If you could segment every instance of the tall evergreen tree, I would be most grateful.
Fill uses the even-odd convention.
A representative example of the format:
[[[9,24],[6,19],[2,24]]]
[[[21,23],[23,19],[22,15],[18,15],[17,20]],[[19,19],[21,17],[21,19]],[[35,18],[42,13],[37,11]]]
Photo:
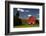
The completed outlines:
[[[19,19],[19,12],[18,10],[15,17],[14,15],[14,26],[21,25],[22,23],[21,19]]]

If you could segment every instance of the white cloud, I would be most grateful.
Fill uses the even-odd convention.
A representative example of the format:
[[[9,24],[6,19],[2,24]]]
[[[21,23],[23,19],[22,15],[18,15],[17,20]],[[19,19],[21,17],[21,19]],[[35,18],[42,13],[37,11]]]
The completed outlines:
[[[23,8],[22,10],[21,8],[21,12],[24,12]]]
[[[29,14],[28,17],[33,16]]]
[[[23,12],[24,12],[24,10],[19,8],[16,10]]]

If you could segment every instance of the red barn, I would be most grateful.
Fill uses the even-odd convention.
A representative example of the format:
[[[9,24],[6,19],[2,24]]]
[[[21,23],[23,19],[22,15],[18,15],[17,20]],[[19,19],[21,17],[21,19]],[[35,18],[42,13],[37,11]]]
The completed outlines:
[[[36,17],[35,16],[31,16],[31,18],[30,16],[27,22],[29,24],[35,24],[36,22]]]

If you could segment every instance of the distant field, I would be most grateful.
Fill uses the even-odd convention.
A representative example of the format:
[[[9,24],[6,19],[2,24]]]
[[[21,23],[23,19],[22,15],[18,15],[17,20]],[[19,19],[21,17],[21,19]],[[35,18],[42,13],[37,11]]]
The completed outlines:
[[[35,25],[31,24],[32,25],[26,24],[21,24],[23,25],[15,26],[15,28],[21,28],[32,27],[39,27],[39,24],[33,24]]]

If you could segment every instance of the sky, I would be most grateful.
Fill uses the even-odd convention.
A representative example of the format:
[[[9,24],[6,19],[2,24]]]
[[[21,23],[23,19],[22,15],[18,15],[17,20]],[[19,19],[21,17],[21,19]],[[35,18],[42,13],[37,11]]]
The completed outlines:
[[[39,18],[39,9],[35,9],[29,8],[14,8],[13,11],[14,9],[13,13],[14,11],[14,15],[15,17],[18,10],[19,12],[19,18],[20,18],[24,19],[29,17],[32,16],[37,16],[35,17]]]

